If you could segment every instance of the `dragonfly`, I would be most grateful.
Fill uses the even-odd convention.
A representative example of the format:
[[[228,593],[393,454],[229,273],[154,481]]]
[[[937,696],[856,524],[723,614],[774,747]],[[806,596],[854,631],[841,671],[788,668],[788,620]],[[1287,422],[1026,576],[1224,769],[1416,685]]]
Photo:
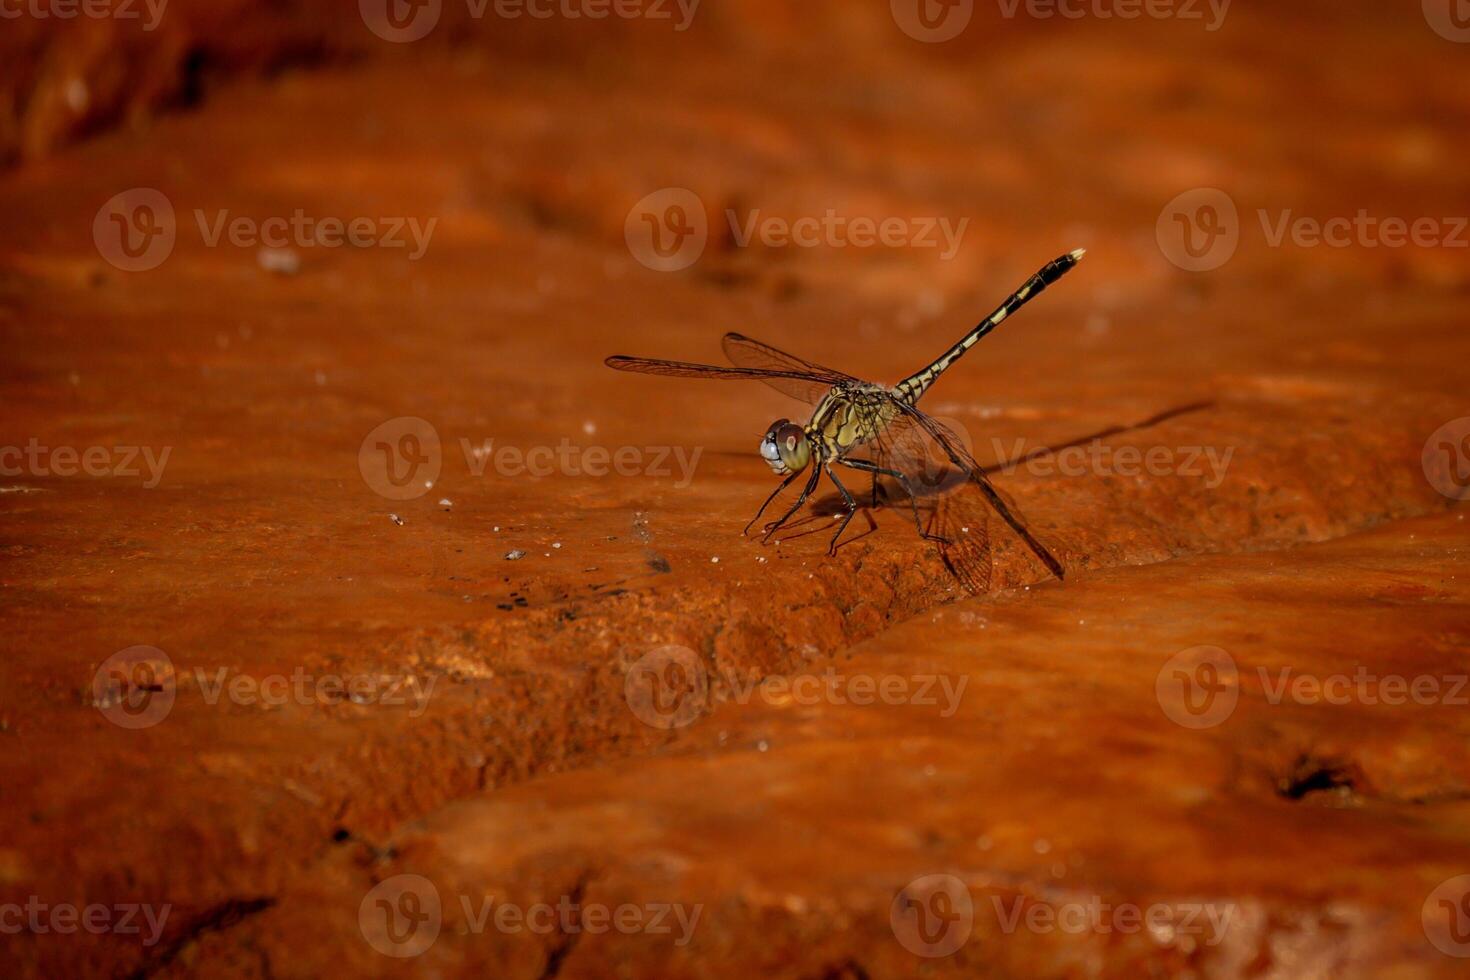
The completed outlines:
[[[763,542],[786,525],[816,490],[824,474],[840,493],[846,510],[827,550],[835,556],[839,540],[859,508],[853,494],[838,476],[844,469],[872,477],[872,502],[876,506],[880,478],[891,478],[906,493],[919,535],[944,547],[955,542],[926,528],[919,511],[919,499],[965,488],[978,492],[986,503],[1015,533],[1057,579],[1064,578],[1064,566],[1030,530],[1018,511],[998,492],[955,431],[919,408],[918,402],[936,380],[980,340],[1079,263],[1086,250],[1078,248],[1042,266],[989,315],[935,360],[891,387],[870,382],[805,359],[737,333],[725,333],[721,344],[732,367],[619,355],[605,358],[606,365],[617,370],[670,377],[731,380],[754,379],[816,407],[805,425],[783,418],[770,424],[758,452],[781,481],[743,530],[746,535],[779,495],[806,473],[806,481],[797,499],[780,518],[765,525]]]

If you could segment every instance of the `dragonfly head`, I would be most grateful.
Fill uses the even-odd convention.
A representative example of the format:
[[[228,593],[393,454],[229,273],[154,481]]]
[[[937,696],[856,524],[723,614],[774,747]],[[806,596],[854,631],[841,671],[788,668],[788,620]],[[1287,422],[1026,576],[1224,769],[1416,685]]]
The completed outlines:
[[[810,461],[810,444],[803,428],[787,419],[780,419],[773,423],[765,435],[760,446],[761,455],[776,474],[784,476],[803,470]]]

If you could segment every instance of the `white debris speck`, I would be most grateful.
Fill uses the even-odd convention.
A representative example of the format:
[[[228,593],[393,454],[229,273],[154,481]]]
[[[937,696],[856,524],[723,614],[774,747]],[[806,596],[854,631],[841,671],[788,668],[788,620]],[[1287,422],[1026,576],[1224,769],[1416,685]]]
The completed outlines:
[[[584,433],[588,435],[595,434],[597,427],[594,421],[589,420],[584,422],[582,428]]]
[[[426,480],[424,484],[425,488],[429,489],[433,487],[433,480]]]
[[[563,545],[559,542],[553,542],[552,547],[554,549],[560,549]]]
[[[962,528],[963,533],[969,533],[971,529],[967,526],[963,527]]]
[[[498,533],[500,531],[500,527],[501,526],[497,525],[493,527],[493,531]]]
[[[85,111],[90,102],[90,94],[86,83],[78,78],[73,78],[65,85],[65,99],[69,108],[74,112],[79,114]]]
[[[769,743],[765,740],[758,740],[756,748],[761,752],[766,752],[769,748]]]
[[[452,507],[452,501],[447,498],[442,498],[438,501],[439,506],[448,507]]]
[[[711,558],[711,562],[717,564],[720,560],[718,556],[714,556]]]
[[[282,248],[262,247],[257,252],[257,263],[262,270],[284,276],[293,276],[299,273],[301,265],[300,255],[294,249]]]
[[[518,560],[524,557],[526,553],[523,550],[515,549],[505,554],[505,560]]]
[[[766,563],[767,559],[763,556],[757,556],[756,560],[760,563]]]
[[[390,518],[395,524],[400,526],[404,525],[404,521],[399,515],[395,514],[389,514]]]

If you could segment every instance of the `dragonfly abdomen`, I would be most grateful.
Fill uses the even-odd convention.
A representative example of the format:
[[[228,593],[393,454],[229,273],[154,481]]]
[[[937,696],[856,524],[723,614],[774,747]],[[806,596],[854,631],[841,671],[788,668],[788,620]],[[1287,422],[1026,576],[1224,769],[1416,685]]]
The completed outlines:
[[[1086,250],[1077,249],[1052,261],[1034,274],[1002,303],[994,312],[931,364],[898,384],[895,389],[899,398],[909,405],[914,405],[932,383],[980,339],[1077,264]]]

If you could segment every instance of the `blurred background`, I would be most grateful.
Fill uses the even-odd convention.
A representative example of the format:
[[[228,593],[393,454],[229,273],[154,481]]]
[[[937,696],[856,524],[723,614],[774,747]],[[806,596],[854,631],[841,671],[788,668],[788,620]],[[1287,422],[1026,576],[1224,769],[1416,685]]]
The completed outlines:
[[[0,0],[0,596],[7,628],[0,654],[0,948],[22,975],[361,974],[907,976],[1450,976],[1470,949],[1467,722],[1447,699],[1404,707],[1271,702],[1254,669],[1457,676],[1467,647],[1462,498],[1470,494],[1465,322],[1470,286],[1470,10],[1464,1],[986,0]],[[719,336],[732,329],[862,377],[892,383],[941,353],[1041,264],[1076,247],[1088,258],[944,377],[925,405],[959,432],[1069,570],[1063,587],[997,530],[989,596],[967,598],[902,513],[875,507],[869,532],[828,560],[824,532],[764,548],[737,535],[773,484],[755,449],[770,421],[809,410],[769,389],[614,374],[601,362],[617,352],[720,363]],[[741,685],[835,666],[971,682],[959,713],[737,695]],[[1236,916],[1220,933],[1014,930],[990,900],[1036,903],[1212,903]],[[490,930],[471,913],[485,898],[702,908],[689,944],[644,931]],[[673,646],[701,709],[651,722],[629,694],[644,658]],[[1240,700],[1200,725],[1161,694],[1176,654],[1185,666]],[[1100,447],[1070,467],[1007,463],[1070,443]],[[47,909],[107,906],[108,924],[66,930]],[[915,920],[920,905],[951,926],[954,901],[973,903],[963,938]],[[307,693],[263,701],[260,684],[306,675]],[[139,933],[116,928],[123,906],[167,915]],[[422,946],[392,916],[435,925]],[[363,697],[342,693],[350,678],[380,679]]]

